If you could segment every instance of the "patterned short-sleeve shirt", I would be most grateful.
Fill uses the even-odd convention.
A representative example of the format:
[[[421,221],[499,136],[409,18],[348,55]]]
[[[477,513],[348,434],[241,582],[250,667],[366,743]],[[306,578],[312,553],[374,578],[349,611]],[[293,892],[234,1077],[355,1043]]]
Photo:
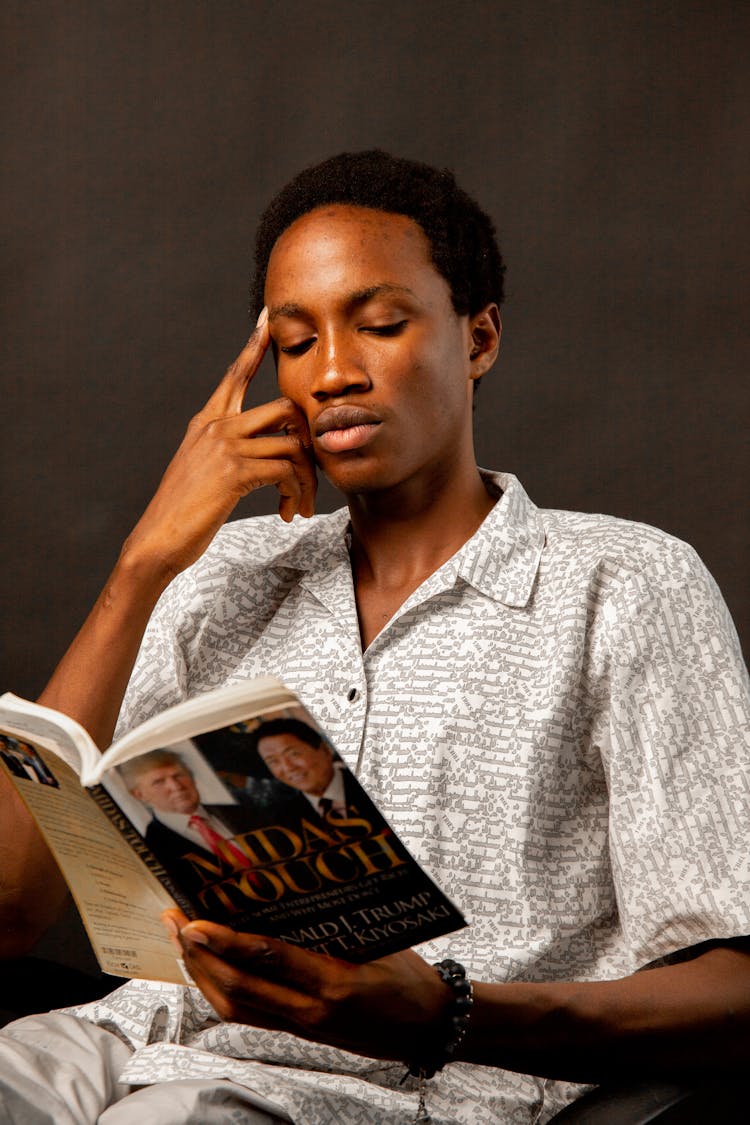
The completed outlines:
[[[118,732],[181,698],[261,674],[275,673],[300,695],[413,853],[467,916],[469,928],[419,948],[430,959],[453,955],[478,979],[498,981],[616,978],[704,941],[750,933],[750,688],[735,632],[717,588],[691,547],[653,528],[603,516],[537,509],[510,474],[485,474],[501,497],[474,536],[412,594],[362,653],[349,558],[347,510],[285,525],[275,516],[227,524],[201,560],[170,585],[151,620],[128,691]],[[195,993],[143,983],[128,985],[108,1000],[80,1011],[90,1018],[118,1021],[137,1047],[146,1042],[154,1009],[167,1000],[172,1016],[168,1041],[137,1050],[125,1076],[131,1083],[207,1071],[239,1078],[309,1125],[344,1121],[372,1125],[411,1120],[415,1095],[397,1083],[404,1071],[274,1033],[216,1023]],[[572,1094],[570,1087],[492,1068],[454,1064],[435,1080],[429,1104],[435,1122],[545,1122]]]

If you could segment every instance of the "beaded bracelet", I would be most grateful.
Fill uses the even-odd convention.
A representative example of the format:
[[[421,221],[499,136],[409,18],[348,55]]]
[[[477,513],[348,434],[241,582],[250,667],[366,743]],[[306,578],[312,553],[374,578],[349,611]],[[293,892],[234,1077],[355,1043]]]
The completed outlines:
[[[438,1053],[427,1062],[423,1059],[416,1060],[408,1064],[408,1073],[421,1079],[430,1079],[454,1058],[459,1046],[465,1037],[473,1004],[473,990],[471,982],[467,977],[465,967],[450,958],[433,965],[441,978],[452,990],[453,996],[450,1010],[447,1014],[449,1034],[447,1041],[443,1043]]]
[[[426,1081],[432,1077],[454,1058],[459,1046],[465,1037],[473,1004],[473,990],[471,982],[467,977],[465,967],[450,958],[433,965],[441,978],[452,990],[453,996],[448,1018],[450,1036],[440,1049],[438,1055],[427,1062],[423,1059],[409,1063],[406,1077],[410,1074],[419,1080],[419,1101],[418,1110],[413,1125],[427,1125],[431,1119],[427,1111],[426,1100]]]

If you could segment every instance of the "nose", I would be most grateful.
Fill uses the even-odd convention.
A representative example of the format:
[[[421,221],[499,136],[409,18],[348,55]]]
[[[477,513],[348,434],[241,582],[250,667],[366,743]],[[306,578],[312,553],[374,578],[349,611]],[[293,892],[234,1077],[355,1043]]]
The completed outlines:
[[[317,355],[313,357],[315,368],[310,390],[311,396],[319,402],[367,390],[371,385],[370,379],[352,343],[347,337],[332,333],[326,337],[321,337],[318,344]]]

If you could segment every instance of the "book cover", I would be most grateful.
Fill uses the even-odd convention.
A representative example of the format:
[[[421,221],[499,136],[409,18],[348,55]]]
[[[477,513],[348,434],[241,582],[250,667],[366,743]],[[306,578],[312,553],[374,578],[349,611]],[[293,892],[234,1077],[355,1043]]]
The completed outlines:
[[[210,918],[239,930],[257,932],[354,961],[369,960],[464,926],[462,916],[415,861],[306,710],[297,703],[131,759],[103,779],[104,787],[191,905],[190,916]]]
[[[62,747],[56,751],[55,712],[14,700],[16,710],[0,739],[0,762],[33,813],[70,886],[103,969],[118,974],[182,980],[157,928],[160,909],[177,903],[190,918],[204,917],[242,931],[269,935],[306,948],[353,961],[368,961],[461,928],[466,921],[406,849],[310,714],[283,685],[265,679],[262,692],[247,684],[247,704],[238,706],[236,686],[181,704],[158,718],[161,737],[153,738],[153,719],[106,752],[111,767],[90,788],[81,787],[68,744],[71,735],[83,742],[86,732],[60,715]],[[27,721],[28,741],[20,737]]]

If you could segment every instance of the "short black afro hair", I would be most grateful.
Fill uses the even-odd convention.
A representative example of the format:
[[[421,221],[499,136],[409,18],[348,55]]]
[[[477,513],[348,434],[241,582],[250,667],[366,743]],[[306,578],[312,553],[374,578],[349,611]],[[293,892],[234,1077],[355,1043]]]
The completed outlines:
[[[491,218],[457,184],[452,172],[375,150],[337,155],[302,171],[279,192],[262,215],[256,238],[255,269],[250,311],[257,316],[263,306],[266,271],[273,247],[282,233],[299,217],[323,205],[340,203],[404,215],[417,222],[430,242],[434,265],[450,286],[454,310],[460,315],[474,315],[490,303],[502,304],[504,267]]]

